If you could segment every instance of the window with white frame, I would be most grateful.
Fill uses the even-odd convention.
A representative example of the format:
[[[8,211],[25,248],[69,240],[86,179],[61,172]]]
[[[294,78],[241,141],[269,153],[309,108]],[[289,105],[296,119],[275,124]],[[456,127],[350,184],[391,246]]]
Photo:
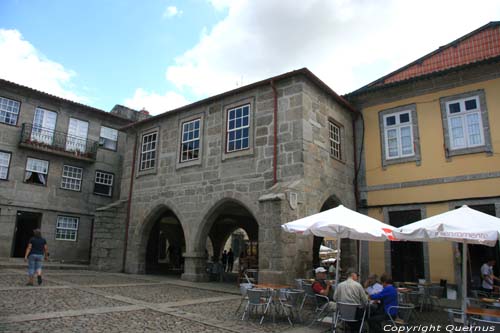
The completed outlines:
[[[79,221],[79,218],[75,217],[65,216],[58,216],[57,220],[56,229],[56,240],[61,240],[76,241],[77,237]]]
[[[95,182],[94,193],[99,195],[110,196],[112,195],[112,190],[114,174],[100,171],[96,171],[95,178]]]
[[[4,152],[0,151],[0,179],[3,180],[7,180],[9,171],[10,161],[11,157],[11,153]]]
[[[31,158],[28,158],[27,160],[25,176],[24,182],[28,183],[42,185],[46,185],[47,179],[49,162],[48,161]]]
[[[329,132],[330,150],[330,155],[336,159],[341,160],[342,156],[341,127],[335,123],[331,121],[329,121]]]
[[[227,142],[226,151],[229,152],[244,150],[249,148],[249,128],[250,106],[249,104],[241,106],[227,110]]]
[[[414,150],[411,111],[404,111],[385,115],[383,118],[384,125],[385,147],[386,159],[392,159],[412,156],[415,154]]]
[[[144,134],[142,138],[141,149],[140,161],[139,170],[141,171],[155,168],[156,157],[157,141],[157,131],[152,133]]]
[[[33,126],[31,134],[31,140],[34,141],[50,145],[53,143],[53,139],[57,120],[57,113],[52,111],[37,107],[35,111],[33,122]]]
[[[63,170],[61,182],[61,188],[69,190],[77,191],[81,191],[82,173],[82,168],[67,165],[63,165]]]
[[[11,125],[16,125],[17,123],[18,116],[20,107],[20,102],[16,101],[2,97],[0,97],[0,122]]]
[[[86,150],[87,138],[89,124],[87,121],[83,121],[75,118],[70,118],[67,137],[66,142],[66,151],[78,151],[83,153]]]
[[[101,126],[99,142],[99,146],[108,149],[112,150],[116,150],[117,148],[118,131],[116,129],[108,128],[110,127]]]
[[[181,162],[185,162],[195,160],[199,158],[200,146],[200,119],[194,119],[196,120],[189,121],[182,124],[182,131],[181,154]]]
[[[459,149],[477,147],[485,144],[480,105],[479,96],[473,96],[446,102],[446,109],[448,120],[448,132],[450,140],[450,149]]]

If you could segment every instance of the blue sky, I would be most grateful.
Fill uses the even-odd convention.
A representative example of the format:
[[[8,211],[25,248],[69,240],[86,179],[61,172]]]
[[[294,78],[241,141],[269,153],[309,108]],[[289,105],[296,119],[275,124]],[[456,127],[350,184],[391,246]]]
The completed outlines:
[[[444,0],[440,1],[422,0],[414,3],[394,0],[292,0],[288,1],[270,0],[151,0],[147,1],[117,0],[0,0],[0,77],[109,111],[116,104],[123,104],[139,109],[144,107],[154,113],[159,113],[214,94],[294,69],[307,67],[339,93],[347,93],[493,20],[500,20],[500,2],[485,0],[476,2]]]

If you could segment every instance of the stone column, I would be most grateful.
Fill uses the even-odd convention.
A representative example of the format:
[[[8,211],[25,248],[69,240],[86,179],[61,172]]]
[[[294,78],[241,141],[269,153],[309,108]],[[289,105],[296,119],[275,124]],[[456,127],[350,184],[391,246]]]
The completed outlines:
[[[204,252],[192,252],[183,254],[184,260],[184,272],[181,277],[182,280],[190,281],[195,282],[204,282],[209,281],[209,276],[206,270],[206,257]]]

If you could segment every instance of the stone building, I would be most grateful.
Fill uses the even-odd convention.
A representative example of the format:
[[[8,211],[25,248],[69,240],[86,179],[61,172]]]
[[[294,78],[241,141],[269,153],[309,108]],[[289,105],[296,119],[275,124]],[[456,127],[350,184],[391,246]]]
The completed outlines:
[[[122,106],[116,106],[112,112],[107,112],[73,102],[4,80],[0,80],[0,257],[24,257],[24,252],[33,229],[40,228],[49,245],[51,260],[75,262],[88,262],[89,258],[95,209],[118,200],[120,196],[120,185],[122,158],[125,147],[125,134],[118,129],[145,116]]]
[[[91,263],[94,268],[135,273],[154,271],[165,261],[183,271],[182,279],[196,281],[206,279],[207,242],[217,256],[233,231],[240,228],[247,233],[249,240],[258,244],[259,281],[276,282],[289,282],[296,276],[304,276],[313,264],[313,242],[319,249],[319,242],[283,233],[280,224],[342,204],[356,210],[354,178],[353,120],[356,114],[352,106],[306,69],[301,69],[229,91],[124,127],[127,137],[120,200],[97,210]],[[352,265],[348,253],[355,254],[355,245],[346,241],[343,259],[345,265]]]

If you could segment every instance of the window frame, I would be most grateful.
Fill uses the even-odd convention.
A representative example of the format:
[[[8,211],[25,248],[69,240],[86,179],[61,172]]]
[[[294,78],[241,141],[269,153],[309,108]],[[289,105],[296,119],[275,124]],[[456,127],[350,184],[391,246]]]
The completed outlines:
[[[57,123],[59,116],[58,112],[41,106],[37,106],[34,111],[33,115],[32,128],[30,136],[30,141],[38,142],[44,144],[50,145],[50,146],[54,144],[54,139],[57,127]],[[42,116],[42,122],[41,126],[35,125],[36,116],[38,110],[45,112],[50,112],[55,114],[54,126],[53,130],[47,127],[43,127],[43,119],[45,119],[45,115]],[[48,140],[44,140],[44,135],[47,135],[47,133],[51,133],[50,142]],[[48,132],[43,134],[43,131]],[[41,131],[38,134],[37,131]]]
[[[60,187],[61,189],[76,192],[82,192],[83,168],[67,164],[63,164]],[[63,182],[64,178],[76,179],[78,178],[69,177],[65,177],[64,175],[65,167],[69,167],[77,169],[80,169],[80,174],[81,178],[78,180],[80,181],[79,185],[79,189],[77,190],[69,188],[64,188],[63,186]]]
[[[11,124],[3,121],[0,121],[0,124],[9,125],[7,126],[12,126],[16,127],[19,121],[19,118],[21,110],[21,101],[15,99],[2,96],[0,96],[0,99],[4,99],[18,103],[18,111],[16,116],[16,120],[15,124]],[[12,113],[6,110],[3,110],[3,111]],[[1,102],[0,104],[1,106]]]
[[[0,181],[8,181],[9,179],[10,170],[10,166],[12,161],[12,152],[1,150],[0,149],[0,153],[7,154],[9,155],[9,158],[8,163],[6,167],[7,168],[6,177],[4,178],[0,178]],[[6,166],[1,166],[4,167]]]
[[[337,121],[329,117],[328,122],[328,133],[329,151],[330,157],[336,160],[343,162],[345,161],[344,150],[344,135],[345,131],[344,126]],[[334,141],[332,127],[337,128],[338,130],[338,142]],[[336,143],[338,146],[339,156],[335,156],[335,155],[332,151],[334,147],[332,146]]]
[[[187,120],[181,123],[181,141],[179,161],[181,163],[187,163],[195,161],[201,158],[200,154],[201,152],[201,118],[196,118],[191,120]],[[188,154],[191,150],[191,152],[198,151],[198,154],[196,158],[194,158],[183,160],[184,150],[184,144],[188,143],[192,143],[198,140],[198,145],[197,149],[187,150]],[[193,132],[193,140],[188,138],[185,142],[184,137],[184,133],[185,135],[184,129],[187,124],[188,127],[190,123],[195,123],[198,122],[198,128],[193,128],[192,131],[188,129],[187,133]],[[198,135],[195,139],[194,134],[197,130]]]
[[[71,152],[85,153],[87,150],[88,141],[90,126],[90,122],[87,120],[83,120],[79,118],[73,117],[70,116],[68,120],[67,132],[65,138],[66,139],[65,146],[66,151]],[[87,123],[86,137],[82,137],[77,135],[70,134],[70,128],[72,120],[73,120],[79,123]],[[82,141],[84,142],[83,147],[77,142]],[[70,142],[73,141],[73,143]]]
[[[449,162],[452,156],[471,154],[485,152],[489,156],[493,155],[493,150],[490,129],[490,123],[488,117],[488,111],[484,89],[478,89],[440,98],[440,102],[442,121],[444,144],[444,152],[446,158]],[[452,145],[451,127],[450,118],[454,118],[456,114],[450,117],[449,109],[449,105],[461,100],[465,106],[465,100],[470,100],[474,98],[476,99],[476,105],[479,110],[468,112],[465,110],[458,113],[465,115],[461,117],[466,117],[467,114],[478,112],[479,116],[480,132],[482,136],[482,144],[455,148]],[[464,132],[464,136],[468,133],[467,124],[465,121]],[[468,142],[469,138],[465,137],[466,142]],[[461,124],[464,124],[463,119]]]
[[[158,155],[159,132],[159,130],[153,130],[147,131],[141,134],[141,142],[139,147],[138,172],[140,173],[144,173],[153,172],[156,170]],[[148,136],[152,135],[154,134],[156,135],[155,144],[155,149],[146,151],[143,150],[144,146],[144,140],[146,136]],[[155,153],[154,158],[147,160],[147,162],[153,161],[153,165],[147,168],[142,168],[142,165],[144,161],[143,159],[143,155],[154,151]]]
[[[481,111],[479,97],[478,95],[475,96],[462,98],[445,102],[448,121],[448,134],[450,138],[450,149],[453,150],[474,148],[476,147],[483,146],[485,142],[483,125],[481,117]],[[477,114],[479,121],[479,128],[481,143],[477,144],[470,144],[469,127],[467,121],[467,115],[471,114]],[[465,144],[464,146],[454,147],[454,140],[451,121],[455,118],[460,118],[461,120],[464,137]],[[465,107],[465,102],[471,100],[476,100],[476,109],[472,110],[466,110]],[[464,110],[461,110],[457,113],[451,113],[450,104],[455,104],[459,103],[461,109],[464,108]]]
[[[118,149],[118,144],[119,132],[117,129],[107,126],[101,125],[100,128],[99,138],[98,145],[99,148],[102,149],[113,151],[115,151],[115,153]],[[104,146],[104,144],[101,145],[102,131],[103,128],[105,128],[116,131],[116,141],[114,141],[115,143],[115,149],[108,148]],[[110,140],[112,139],[106,138],[103,139]]]
[[[56,221],[55,240],[62,241],[71,241],[76,242],[78,239],[78,233],[80,222],[80,218],[75,216],[63,215],[58,215]],[[68,218],[75,219],[76,221],[76,228],[65,228],[59,227],[59,219],[61,218]],[[74,239],[66,238],[62,238],[58,237],[58,230],[63,230],[67,231],[68,230],[75,231],[75,234]]]
[[[383,115],[383,122],[385,142],[385,150],[386,154],[385,158],[388,160],[398,159],[411,157],[415,155],[414,138],[412,124],[412,117],[411,110],[405,110],[396,112]],[[411,153],[407,154],[403,154],[403,150],[401,130],[404,127],[410,127],[410,140],[412,144],[411,147]],[[389,137],[388,132],[395,129],[398,132],[396,137],[397,141],[398,156],[390,156],[389,143]],[[400,116],[403,114],[409,114],[409,119],[408,123],[400,124]],[[387,125],[386,121],[388,117],[392,117],[394,116],[396,120],[396,124],[392,125]]]
[[[251,115],[251,103],[243,103],[243,104],[231,107],[225,110],[226,117],[225,125],[226,129],[225,132],[226,136],[225,145],[225,154],[231,154],[249,150],[251,145],[251,125],[250,121]],[[229,138],[231,132],[236,132],[240,130],[243,131],[245,128],[248,129],[248,137],[247,135],[248,147],[244,148],[229,150],[230,139]],[[241,109],[243,113],[243,110],[246,107],[248,107],[248,120],[247,125],[241,125],[240,127],[236,127],[232,129],[229,128],[230,123],[231,119],[229,117],[230,112],[234,110],[236,112],[237,109]],[[236,115],[234,121],[237,119]],[[241,118],[243,121],[243,116]],[[236,142],[236,139],[233,141]]]
[[[420,139],[418,121],[418,114],[416,108],[416,104],[409,104],[387,109],[385,109],[378,112],[379,122],[379,129],[381,153],[381,159],[382,169],[385,170],[390,165],[412,162],[415,162],[417,166],[421,166],[421,158]],[[410,126],[411,132],[412,148],[413,154],[388,158],[388,140],[387,129],[397,128],[393,125],[387,128],[386,123],[386,119],[393,115],[398,115],[408,112],[410,117],[408,125]],[[402,144],[399,142],[398,149],[398,153],[402,151]],[[400,129],[398,132],[399,137],[398,141],[401,142],[400,133]]]
[[[95,170],[94,179],[94,187],[93,194],[106,197],[112,197],[113,195],[114,180],[115,176],[114,173],[102,170]],[[97,173],[100,173],[110,175],[112,176],[111,181],[112,181],[111,185],[107,184],[99,183],[97,183]],[[110,194],[97,193],[95,187],[96,184],[110,186]]]
[[[47,186],[48,181],[48,177],[50,169],[50,161],[32,157],[31,156],[27,156],[26,161],[24,172],[23,183],[32,185],[43,186]],[[32,170],[28,170],[28,162],[30,159],[35,160],[37,160],[47,162],[47,170],[45,174],[46,175],[45,184],[41,184],[28,182],[26,180],[26,172],[30,171],[31,172],[39,172]]]

